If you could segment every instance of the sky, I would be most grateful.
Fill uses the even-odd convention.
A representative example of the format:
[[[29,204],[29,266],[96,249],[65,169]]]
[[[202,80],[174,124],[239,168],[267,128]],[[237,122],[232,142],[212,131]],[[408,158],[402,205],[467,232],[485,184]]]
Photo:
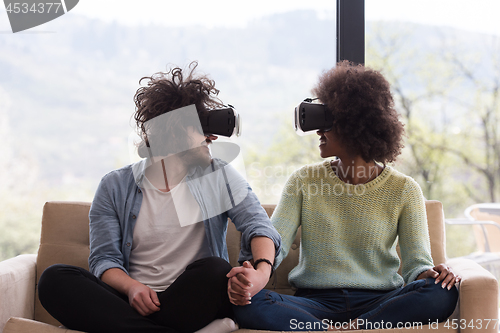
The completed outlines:
[[[278,13],[303,9],[311,9],[316,10],[320,18],[335,17],[336,0],[255,0],[251,1],[219,0],[189,0],[185,1],[175,0],[80,0],[71,13],[127,25],[153,24],[172,26],[198,25],[209,28],[217,26],[236,27],[241,27],[258,18]],[[393,20],[433,25],[448,26],[465,30],[490,34],[500,35],[500,25],[497,15],[500,11],[500,0],[365,0],[365,14],[366,20]],[[0,28],[2,32],[10,30],[8,23],[7,14],[3,6],[0,6]],[[31,32],[47,30],[42,26],[30,30]]]
[[[190,25],[201,25],[206,27],[221,26],[243,26],[249,22],[260,17],[282,12],[301,9],[315,9],[320,17],[334,16],[336,0],[261,0],[245,1],[224,0],[202,1],[138,0],[134,1],[116,0],[81,0],[73,10],[76,13],[105,20],[109,22],[115,20],[123,24],[132,25],[152,23],[177,26]],[[406,21],[425,24],[449,26],[465,30],[500,35],[500,24],[498,18],[500,11],[500,0],[365,0],[365,16],[367,20],[393,20]]]

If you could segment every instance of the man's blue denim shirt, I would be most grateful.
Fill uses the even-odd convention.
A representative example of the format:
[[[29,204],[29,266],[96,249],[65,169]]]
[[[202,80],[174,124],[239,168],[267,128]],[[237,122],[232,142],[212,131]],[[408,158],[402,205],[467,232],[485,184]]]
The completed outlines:
[[[201,209],[211,254],[229,261],[226,243],[226,235],[229,217],[236,227],[242,234],[239,261],[250,260],[252,256],[250,243],[252,238],[256,236],[264,236],[269,238],[274,242],[277,257],[281,246],[281,239],[278,233],[272,225],[264,209],[246,181],[233,167],[218,159],[214,159],[209,167],[205,169],[198,167],[191,170],[186,177],[187,184]],[[109,173],[103,177],[99,185],[90,209],[89,217],[90,221],[90,245],[89,268],[94,275],[100,278],[105,271],[111,268],[120,268],[128,274],[130,253],[132,248],[134,227],[140,210],[143,197],[141,186],[145,170],[150,161],[146,159],[137,163],[129,165]]]

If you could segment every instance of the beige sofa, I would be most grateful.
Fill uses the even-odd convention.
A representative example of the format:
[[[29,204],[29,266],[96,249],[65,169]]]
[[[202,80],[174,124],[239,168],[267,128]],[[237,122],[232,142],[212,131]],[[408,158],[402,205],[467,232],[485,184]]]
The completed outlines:
[[[0,263],[0,332],[8,333],[17,332],[58,333],[74,331],[58,327],[59,323],[46,312],[39,302],[36,292],[36,286],[38,279],[45,268],[55,263],[62,263],[80,266],[88,269],[87,259],[89,254],[88,217],[90,203],[78,202],[47,202],[44,207],[43,212],[41,238],[38,255],[21,255]],[[460,297],[458,306],[448,323],[452,328],[447,328],[443,322],[437,328],[426,325],[412,330],[435,332],[444,331],[469,333],[478,332],[498,332],[498,283],[490,273],[471,260],[463,259],[446,260],[444,218],[441,202],[428,200],[426,204],[433,259],[435,264],[445,262],[464,278],[459,287]],[[298,263],[300,236],[299,232],[288,256],[276,271],[276,281],[271,281],[268,287],[282,293],[290,294],[294,292],[288,284],[287,279],[288,272]],[[231,223],[228,232],[228,247],[231,264],[236,266],[239,250],[240,236]],[[274,205],[263,205],[270,215],[274,209]],[[240,329],[237,333],[248,333],[256,331]],[[402,331],[401,329],[383,330],[390,332]]]

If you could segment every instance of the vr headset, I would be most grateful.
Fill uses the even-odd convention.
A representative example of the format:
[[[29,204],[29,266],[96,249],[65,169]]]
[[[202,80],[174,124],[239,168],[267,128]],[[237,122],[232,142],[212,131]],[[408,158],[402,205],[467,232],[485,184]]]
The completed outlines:
[[[302,102],[295,108],[295,131],[300,135],[304,135],[306,132],[319,130],[324,131],[328,131],[332,129],[333,125],[333,115],[327,108],[324,104],[314,103],[311,102],[316,99],[307,98]]]
[[[241,134],[242,128],[240,115],[235,111],[233,106],[229,105],[226,108],[210,110],[203,115],[200,115],[200,120],[203,131],[205,135],[219,135],[227,137],[230,137],[234,135],[239,137]]]

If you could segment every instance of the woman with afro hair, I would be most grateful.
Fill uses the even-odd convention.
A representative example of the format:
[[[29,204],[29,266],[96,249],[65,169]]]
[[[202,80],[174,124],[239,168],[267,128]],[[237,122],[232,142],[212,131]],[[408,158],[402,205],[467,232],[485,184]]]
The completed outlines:
[[[233,306],[240,327],[281,331],[298,330],[380,329],[393,328],[415,323],[429,324],[446,320],[454,311],[458,296],[456,285],[461,279],[444,264],[434,265],[431,255],[424,199],[420,186],[411,178],[397,171],[386,163],[395,162],[403,147],[404,127],[395,108],[389,85],[381,73],[344,60],[321,75],[313,92],[333,116],[333,126],[318,130],[320,157],[334,159],[303,167],[290,176],[286,184],[279,203],[272,217],[273,224],[282,237],[282,250],[277,259],[276,266],[285,258],[300,226],[301,238],[299,263],[288,275],[289,283],[297,289],[295,296],[283,295],[265,289],[252,297],[251,304]],[[398,274],[400,262],[395,248],[399,241],[402,260],[402,275]],[[233,293],[245,292],[233,284]]]

